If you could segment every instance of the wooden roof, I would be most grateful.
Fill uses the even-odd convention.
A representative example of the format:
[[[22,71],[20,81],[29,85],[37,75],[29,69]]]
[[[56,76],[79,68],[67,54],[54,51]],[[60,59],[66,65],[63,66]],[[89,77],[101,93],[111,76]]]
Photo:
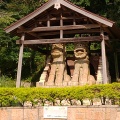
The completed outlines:
[[[69,34],[72,38],[75,34],[83,33],[88,34],[88,33],[92,34],[91,33],[99,34],[100,30],[100,28],[103,28],[104,32],[110,36],[111,38],[120,39],[120,33],[119,35],[120,29],[115,26],[115,22],[88,11],[82,8],[77,6],[66,0],[50,0],[44,4],[40,7],[34,11],[16,22],[5,28],[5,30],[7,33],[11,33],[14,35],[22,36],[21,35],[24,31],[26,34],[26,40],[33,39],[38,39],[42,38],[46,39],[51,38],[60,38],[57,36],[60,36],[60,32],[58,32],[62,30],[64,31],[63,33],[65,36],[66,38]],[[56,3],[59,3],[60,4],[60,8],[58,10],[55,8],[54,7]],[[63,20],[62,27],[61,24],[61,20]]]

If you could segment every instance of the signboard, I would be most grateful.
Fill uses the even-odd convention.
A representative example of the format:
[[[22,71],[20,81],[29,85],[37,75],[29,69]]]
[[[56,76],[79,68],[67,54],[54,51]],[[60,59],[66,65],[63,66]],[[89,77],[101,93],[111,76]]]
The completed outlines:
[[[62,118],[67,119],[67,107],[61,106],[44,106],[44,111],[43,115],[44,113],[44,118]]]

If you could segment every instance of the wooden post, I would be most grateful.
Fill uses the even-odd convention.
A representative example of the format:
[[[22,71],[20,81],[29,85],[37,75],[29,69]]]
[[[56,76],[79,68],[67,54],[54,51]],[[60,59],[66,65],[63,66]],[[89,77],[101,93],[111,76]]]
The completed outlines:
[[[60,26],[64,26],[63,25],[62,13],[61,14],[60,18],[61,16],[60,21]],[[63,30],[60,30],[60,38],[63,38]]]
[[[25,38],[25,34],[23,32],[21,39],[22,43],[20,47],[19,56],[18,64],[17,77],[16,86],[18,89],[21,85],[21,77],[22,65],[23,51],[24,46],[23,43]]]
[[[74,13],[73,25],[76,25],[75,15]]]
[[[48,14],[47,19],[48,17],[47,23],[47,27],[50,27],[50,18]]]
[[[118,63],[117,52],[114,53],[115,66],[116,78],[117,83],[119,80],[119,76]]]
[[[102,30],[101,29],[101,33],[102,39],[101,46],[102,60],[102,67],[103,71],[102,69],[103,75],[103,84],[107,84],[108,83],[107,72],[106,58],[105,44],[104,34]]]

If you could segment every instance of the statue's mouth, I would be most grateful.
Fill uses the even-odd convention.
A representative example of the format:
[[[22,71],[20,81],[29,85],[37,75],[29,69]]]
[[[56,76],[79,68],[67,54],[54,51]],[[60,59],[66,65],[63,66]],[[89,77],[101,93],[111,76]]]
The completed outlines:
[[[58,57],[62,55],[64,53],[62,52],[57,49],[53,49],[51,52],[51,55],[55,57]]]
[[[78,48],[74,50],[75,57],[78,58],[84,58],[86,55],[86,50],[83,48]]]
[[[79,48],[75,50],[75,53],[82,54],[86,51],[85,50],[81,48]]]
[[[53,52],[51,53],[60,53],[62,52],[56,49],[55,49],[51,51]]]

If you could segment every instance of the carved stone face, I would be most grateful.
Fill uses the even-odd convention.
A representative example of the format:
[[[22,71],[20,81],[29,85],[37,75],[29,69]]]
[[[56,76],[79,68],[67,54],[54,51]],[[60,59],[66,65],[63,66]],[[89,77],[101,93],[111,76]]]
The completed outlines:
[[[52,57],[61,57],[59,56],[63,55],[63,44],[53,44],[52,47],[51,53]]]
[[[85,58],[87,55],[87,44],[83,42],[82,42],[80,43],[79,43],[75,45],[74,54],[76,58]]]

